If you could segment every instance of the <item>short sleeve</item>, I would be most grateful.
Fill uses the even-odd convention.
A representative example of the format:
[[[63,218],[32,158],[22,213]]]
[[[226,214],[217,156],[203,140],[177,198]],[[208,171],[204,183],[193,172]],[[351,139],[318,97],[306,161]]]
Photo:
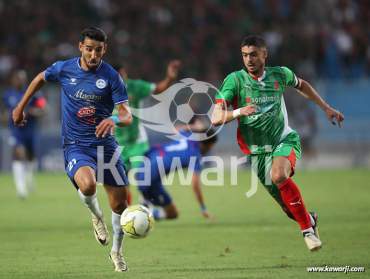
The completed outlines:
[[[152,94],[154,91],[156,87],[155,83],[149,82],[142,80],[128,80],[127,82],[127,86],[129,93],[138,99],[142,99]]]
[[[219,90],[216,95],[216,102],[220,102],[225,101],[228,103],[232,102],[237,93],[237,78],[235,74],[236,73],[230,73],[224,80]]]
[[[282,70],[284,74],[285,78],[285,85],[288,87],[295,87],[295,88],[299,86],[299,81],[297,77],[294,73],[293,71],[286,67],[281,67]]]
[[[63,63],[63,61],[57,61],[45,70],[44,75],[45,80],[49,82],[57,82],[59,81],[60,73],[62,69]]]
[[[115,105],[128,101],[126,86],[118,73],[116,73],[113,75],[111,87],[112,93],[112,98]]]

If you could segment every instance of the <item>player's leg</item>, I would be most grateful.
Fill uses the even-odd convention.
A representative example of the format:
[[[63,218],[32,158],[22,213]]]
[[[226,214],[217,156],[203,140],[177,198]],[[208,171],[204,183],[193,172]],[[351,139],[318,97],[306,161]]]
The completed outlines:
[[[155,220],[168,219],[174,219],[178,218],[179,213],[176,206],[173,201],[171,197],[164,187],[160,179],[160,178],[151,182],[151,185],[139,185],[138,188],[144,199],[146,201],[153,205],[150,209],[152,213]]]
[[[78,193],[81,200],[88,208],[90,210],[92,218],[92,222],[94,230],[94,235],[96,239],[100,244],[104,245],[108,245],[109,241],[109,234],[105,223],[103,217],[103,213],[98,201],[96,193],[96,182],[95,171],[92,167],[88,166],[80,166],[74,175],[74,181],[78,188]]]
[[[91,213],[94,235],[97,241],[102,245],[107,245],[109,242],[109,234],[103,219],[103,214],[96,195],[96,176],[95,172],[96,166],[96,151],[91,148],[75,146],[73,145],[65,145],[64,150],[65,166],[66,172],[78,192],[79,197],[83,204],[85,204]]]
[[[34,148],[34,138],[35,137],[31,136],[25,147],[26,149],[26,159],[25,164],[26,162],[26,174],[25,178],[26,182],[26,186],[29,192],[33,192],[35,189],[34,174],[36,167],[35,157]]]
[[[294,173],[296,158],[300,156],[300,147],[298,135],[294,134],[292,136],[288,136],[274,151],[271,172],[271,179],[274,184],[278,186],[282,202],[292,215],[299,225],[304,236],[307,245],[310,250],[313,251],[321,248],[321,242],[318,238],[317,231],[315,232],[317,218],[315,219],[307,210],[304,203],[303,198],[298,187],[291,177]]]
[[[113,231],[112,242],[112,247],[109,255],[115,267],[115,271],[121,272],[127,270],[127,266],[122,256],[122,250],[123,240],[124,234],[121,228],[120,221],[122,213],[127,206],[127,187],[120,187],[114,186],[104,185],[107,193],[110,206],[112,210],[112,227]]]
[[[120,221],[122,212],[127,208],[128,204],[127,198],[128,194],[128,181],[124,167],[124,166],[121,160],[118,160],[115,166],[116,170],[106,169],[104,170],[104,174],[103,181],[98,182],[102,182],[107,193],[109,204],[112,211],[112,227],[113,229],[112,246],[109,256],[114,266],[116,272],[121,272],[127,271],[127,266],[122,255],[123,245],[123,240],[124,234],[121,228]],[[105,149],[105,161],[111,161],[114,155],[113,150]]]
[[[317,215],[311,215],[307,210],[304,203],[302,196],[298,187],[295,183],[290,177],[292,167],[290,162],[287,157],[274,157],[273,161],[271,174],[273,182],[278,186],[282,200],[285,205],[289,210],[292,214],[299,225],[303,234],[306,243],[309,250],[315,251],[321,248],[322,244],[318,237],[318,233],[316,229],[317,225]]]
[[[255,155],[251,156],[252,162],[252,169],[257,175],[261,183],[264,187],[280,206],[287,216],[295,221],[294,217],[289,210],[282,201],[279,189],[276,185],[272,183],[270,174],[271,174],[272,154],[262,154],[260,155]]]
[[[12,170],[14,181],[15,183],[17,196],[22,199],[26,198],[28,196],[28,192],[26,182],[26,167],[27,169],[26,160],[26,151],[24,145],[20,144],[17,140],[13,148],[13,153]]]

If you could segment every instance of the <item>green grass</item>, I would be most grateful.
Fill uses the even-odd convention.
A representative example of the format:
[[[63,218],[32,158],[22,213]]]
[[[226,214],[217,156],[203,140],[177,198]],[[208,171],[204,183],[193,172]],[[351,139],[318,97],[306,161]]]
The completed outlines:
[[[172,278],[352,278],[367,277],[370,270],[370,172],[366,170],[344,170],[340,171],[298,172],[294,179],[300,186],[308,207],[319,211],[320,232],[324,245],[323,250],[311,254],[306,248],[297,225],[286,217],[265,190],[261,186],[252,198],[246,199],[245,194],[250,183],[249,172],[244,173],[239,186],[204,187],[208,208],[215,217],[215,222],[208,222],[202,218],[190,187],[174,185],[168,188],[180,210],[180,218],[175,221],[156,222],[154,231],[144,240],[125,239],[125,254],[130,270],[124,274],[114,273],[108,259],[109,247],[102,247],[97,244],[92,233],[87,210],[80,202],[72,185],[64,174],[41,174],[37,176],[37,190],[24,202],[16,198],[12,180],[9,175],[0,175],[0,278],[90,278]],[[307,273],[306,266],[338,265],[365,266],[368,272],[347,274],[337,273]],[[99,190],[99,198],[105,212],[106,219],[110,221],[110,213],[103,188]]]

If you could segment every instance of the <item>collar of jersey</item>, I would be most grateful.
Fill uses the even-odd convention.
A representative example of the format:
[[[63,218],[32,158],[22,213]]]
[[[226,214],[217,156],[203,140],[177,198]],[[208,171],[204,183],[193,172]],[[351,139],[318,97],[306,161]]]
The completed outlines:
[[[80,57],[77,57],[77,62],[76,60],[79,69],[83,71],[84,72],[90,72],[88,71],[90,70],[86,71],[83,69],[82,68],[80,64]],[[102,58],[97,68],[94,70],[92,71],[98,71],[100,68],[103,62]]]
[[[245,70],[244,69],[245,74],[251,78],[251,79],[256,81],[259,82],[261,82],[264,78],[265,80],[266,75],[266,71],[264,70],[262,75],[256,79],[255,79]]]

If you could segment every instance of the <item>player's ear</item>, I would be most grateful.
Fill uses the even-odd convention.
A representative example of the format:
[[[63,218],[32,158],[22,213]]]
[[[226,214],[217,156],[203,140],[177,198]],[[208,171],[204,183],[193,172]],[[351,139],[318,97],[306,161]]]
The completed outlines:
[[[267,48],[263,48],[263,55],[266,60],[268,56],[268,53]]]
[[[106,53],[107,49],[107,45],[105,42],[103,46],[103,52],[102,50],[103,55]]]
[[[82,52],[83,48],[83,43],[81,42],[79,42],[79,47],[78,45],[80,52]]]

